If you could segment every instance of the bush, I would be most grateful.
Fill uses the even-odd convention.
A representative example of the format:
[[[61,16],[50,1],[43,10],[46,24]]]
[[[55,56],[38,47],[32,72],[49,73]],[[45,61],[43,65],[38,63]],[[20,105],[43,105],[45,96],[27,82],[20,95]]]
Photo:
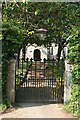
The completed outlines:
[[[72,113],[73,116],[80,117],[80,93],[79,95],[80,89],[80,85],[78,84],[73,84],[71,88],[71,96],[69,102],[65,103],[63,107],[66,111]]]
[[[6,109],[6,105],[4,104],[0,104],[0,112],[2,112]]]

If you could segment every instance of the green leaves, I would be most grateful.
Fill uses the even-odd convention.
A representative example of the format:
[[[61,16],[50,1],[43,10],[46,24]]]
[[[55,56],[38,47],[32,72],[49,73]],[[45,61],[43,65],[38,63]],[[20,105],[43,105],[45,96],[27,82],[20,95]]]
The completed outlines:
[[[34,32],[35,31],[31,31],[27,33],[30,34],[32,35]]]
[[[47,20],[42,19],[43,24],[47,24]]]
[[[14,52],[17,50],[18,52],[19,44],[21,44],[22,39],[21,32],[16,26],[11,25],[7,22],[5,22],[7,23],[3,22],[3,43],[2,41],[3,47],[3,52],[8,54],[8,58],[12,56],[13,56],[14,56]],[[10,54],[11,56],[9,56]],[[4,50],[4,48],[5,48],[5,49]]]
[[[54,11],[55,8],[54,7],[50,7],[49,9],[49,13],[50,12]]]
[[[74,115],[72,116],[80,117],[80,113],[79,115],[80,111],[80,94],[79,93],[80,89],[80,85],[78,84],[73,84],[71,88],[71,96],[69,102],[68,102],[64,105],[64,109],[68,112],[72,113]]]
[[[40,15],[40,10],[39,9],[35,11],[35,15]]]

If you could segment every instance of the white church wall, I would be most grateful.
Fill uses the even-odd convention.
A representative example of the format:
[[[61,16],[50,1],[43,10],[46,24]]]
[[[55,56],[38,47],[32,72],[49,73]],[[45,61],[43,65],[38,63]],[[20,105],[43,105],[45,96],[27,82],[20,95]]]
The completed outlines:
[[[33,55],[34,47],[32,46],[29,46],[27,49],[25,58],[26,57],[27,59],[27,56],[30,60],[32,58],[33,60]]]
[[[51,60],[52,58],[56,59],[58,51],[58,45],[57,45],[54,43],[52,43],[53,51],[53,55],[51,55]],[[60,59],[64,58],[63,57],[63,49],[61,52],[61,55]],[[51,50],[51,46],[50,49]],[[51,53],[51,51],[49,52]]]
[[[50,58],[53,59],[53,58],[56,59],[58,50],[58,45],[55,46],[55,43],[52,43],[52,46],[50,47]],[[52,50],[51,52],[51,49],[53,46],[53,54],[51,54]]]
[[[22,48],[20,51],[20,60],[22,57]]]
[[[40,46],[36,46],[38,45],[36,44],[31,45],[29,43],[27,47],[26,45],[26,50],[25,59],[28,57],[30,60],[31,58],[34,59],[34,50],[39,49],[41,54],[40,58],[43,60],[45,57],[47,60],[48,56],[50,59],[54,59],[52,58],[56,59],[58,51],[58,45],[55,45],[55,43],[52,43],[52,46],[50,48],[50,53],[49,55],[48,49],[44,47],[44,45]],[[62,59],[63,55],[63,51],[62,50],[60,59]],[[22,56],[22,50],[21,48],[20,55],[20,59]],[[52,52],[52,48],[53,46],[53,50]]]
[[[43,45],[40,49],[41,51],[41,57],[42,61],[44,58],[47,59],[47,47],[46,49]]]
[[[63,50],[61,51],[61,55],[60,59],[64,58],[63,57]]]
[[[42,60],[45,58],[47,59],[47,48],[46,48],[43,46],[38,46],[35,44],[32,45],[28,46],[30,47],[26,46],[27,51],[26,49],[26,53],[25,58],[29,57],[27,58],[32,59],[30,58],[34,59],[34,50],[39,49],[41,54],[41,56],[40,56]]]

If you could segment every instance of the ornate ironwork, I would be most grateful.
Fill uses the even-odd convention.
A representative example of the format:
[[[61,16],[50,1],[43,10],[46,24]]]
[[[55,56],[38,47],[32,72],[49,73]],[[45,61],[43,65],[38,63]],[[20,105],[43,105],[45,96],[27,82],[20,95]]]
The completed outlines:
[[[19,63],[19,68],[16,68],[16,101],[20,102],[22,101],[26,101],[26,102],[31,100],[40,101],[49,101],[62,102],[63,93],[63,89],[64,77],[63,79],[64,73],[64,65],[63,58],[58,64],[53,58],[52,60],[48,59],[49,60],[44,59],[42,62],[41,58],[39,61],[35,60],[35,61],[31,58],[29,61],[28,57],[25,62],[23,58],[22,58]]]

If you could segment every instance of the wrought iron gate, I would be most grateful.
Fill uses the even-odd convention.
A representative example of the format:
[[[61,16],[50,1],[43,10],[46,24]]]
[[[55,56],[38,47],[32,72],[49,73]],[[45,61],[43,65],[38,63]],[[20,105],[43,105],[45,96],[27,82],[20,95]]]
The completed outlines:
[[[24,102],[37,101],[35,102],[40,101],[38,102],[51,101],[60,102],[62,101],[63,93],[64,89],[63,91],[64,81],[64,63],[62,58],[58,64],[54,59],[52,60],[48,59],[48,60],[45,59],[42,61],[43,60],[35,61],[32,59],[29,60],[28,57],[26,60],[22,59],[19,61],[19,65],[17,69],[16,67],[16,101],[19,102]]]

